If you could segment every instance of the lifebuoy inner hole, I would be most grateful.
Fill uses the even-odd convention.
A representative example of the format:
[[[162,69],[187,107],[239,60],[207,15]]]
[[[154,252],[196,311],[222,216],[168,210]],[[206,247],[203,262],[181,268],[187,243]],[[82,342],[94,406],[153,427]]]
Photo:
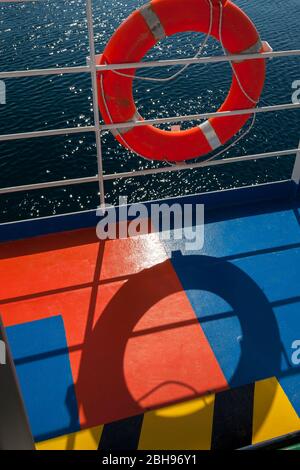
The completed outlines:
[[[232,82],[232,71],[229,63],[223,63],[190,65],[183,73],[173,80],[165,82],[153,82],[134,79],[133,84],[133,95],[137,110],[144,119],[164,118],[172,116],[204,113],[217,111],[225,100]],[[185,32],[172,35],[157,43],[144,57],[144,61],[158,60],[162,58],[167,59],[194,57],[206,35],[198,32]],[[180,70],[180,66],[167,68],[141,69],[136,71],[136,76],[162,78],[170,77]],[[205,55],[222,55],[223,53],[220,42],[210,35],[209,41],[204,50]],[[189,129],[199,125],[199,121],[188,121],[179,123],[182,130]],[[171,124],[162,124],[154,126],[169,131],[171,130]]]

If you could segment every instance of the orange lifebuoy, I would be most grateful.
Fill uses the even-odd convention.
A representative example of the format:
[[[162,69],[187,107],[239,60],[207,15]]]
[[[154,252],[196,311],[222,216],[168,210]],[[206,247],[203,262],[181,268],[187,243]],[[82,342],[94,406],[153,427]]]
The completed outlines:
[[[130,63],[139,62],[145,55],[159,40],[177,33],[192,31],[211,34],[217,41],[221,39],[224,49],[230,54],[241,54],[259,52],[263,50],[259,34],[249,17],[239,8],[229,0],[153,0],[130,15],[116,31],[108,43],[100,60],[100,64]],[[249,119],[250,115],[238,115],[226,117],[214,117],[200,125],[187,130],[172,132],[148,125],[135,127],[136,120],[142,119],[137,111],[133,97],[132,84],[135,70],[127,69],[122,71],[127,77],[119,75],[112,71],[98,72],[99,107],[105,123],[128,123],[128,127],[113,132],[120,143],[146,158],[154,160],[182,161],[202,156],[223,145],[237,133]],[[242,60],[240,61],[232,64],[234,69],[232,84],[224,103],[218,111],[229,111],[254,108],[259,99],[265,82],[265,59]],[[222,20],[220,15],[222,9]]]

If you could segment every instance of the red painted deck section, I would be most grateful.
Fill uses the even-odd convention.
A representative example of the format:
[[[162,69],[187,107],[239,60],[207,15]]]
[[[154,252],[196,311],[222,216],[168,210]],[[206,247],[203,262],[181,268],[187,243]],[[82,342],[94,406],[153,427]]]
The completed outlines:
[[[109,422],[143,412],[148,409],[227,387],[227,382],[204,334],[188,299],[159,239],[156,234],[144,235],[134,239],[98,242],[93,228],[0,245],[0,309],[6,326],[32,321],[59,314],[63,316],[70,356],[71,364],[82,428]]]

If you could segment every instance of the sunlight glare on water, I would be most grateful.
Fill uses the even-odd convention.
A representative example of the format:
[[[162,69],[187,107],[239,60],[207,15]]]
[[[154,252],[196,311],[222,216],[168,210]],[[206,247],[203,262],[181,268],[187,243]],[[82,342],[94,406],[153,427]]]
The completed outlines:
[[[66,66],[84,65],[89,54],[87,28],[85,14],[85,0],[46,0],[32,3],[16,4],[0,4],[0,71]],[[55,128],[84,126],[93,124],[91,83],[88,74],[11,79],[5,80],[8,104],[0,107],[0,124],[2,134]],[[97,171],[95,141],[93,134],[84,134],[5,142],[0,142],[0,187],[3,187],[95,175]],[[114,181],[106,183],[107,203],[116,203],[119,195],[127,195],[130,200],[149,200],[288,178],[292,171],[293,157],[237,164],[222,167]],[[228,64],[190,66],[175,82],[163,84],[134,81],[134,94],[139,111],[146,118],[164,117],[216,110],[224,100],[231,82],[231,72]],[[92,184],[2,196],[0,197],[1,221],[27,218],[95,208],[99,201],[97,186]],[[300,48],[299,20],[300,8],[299,0],[253,2],[237,0],[237,4],[251,17],[264,39],[269,41],[275,50]],[[296,111],[259,115],[255,127],[247,137],[226,155],[234,156],[297,147],[299,139],[299,116]],[[300,80],[299,58],[269,60],[266,83],[261,105],[291,102],[293,80]],[[97,53],[101,53],[114,30],[132,11],[146,2],[142,0],[94,0],[95,41]],[[157,167],[165,164],[144,160],[121,147],[109,132],[103,136],[104,173],[111,173]],[[147,55],[146,59],[181,58],[193,56],[204,36],[192,32],[176,35],[161,42]],[[174,69],[148,69],[138,73],[160,77],[172,74]],[[220,45],[212,39],[205,49],[205,54],[220,54]],[[185,123],[182,127],[190,126],[194,123]]]

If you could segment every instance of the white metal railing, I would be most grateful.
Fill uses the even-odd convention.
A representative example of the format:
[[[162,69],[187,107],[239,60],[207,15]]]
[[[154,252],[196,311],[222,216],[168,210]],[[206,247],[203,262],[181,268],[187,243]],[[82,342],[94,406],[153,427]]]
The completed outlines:
[[[299,183],[299,174],[300,147],[282,151],[254,154],[219,160],[187,164],[182,164],[166,167],[104,175],[103,166],[101,135],[103,131],[128,127],[128,123],[101,124],[99,119],[98,102],[97,72],[102,72],[114,70],[135,69],[177,66],[183,66],[189,64],[201,64],[227,62],[241,60],[241,55],[211,56],[194,58],[151,61],[147,62],[115,64],[97,65],[96,60],[92,11],[92,0],[86,0],[86,11],[90,56],[87,66],[81,66],[0,72],[0,79],[41,76],[86,73],[91,74],[94,118],[94,125],[38,131],[0,135],[0,141],[6,141],[93,132],[95,132],[98,175],[89,177],[64,180],[1,188],[0,195],[16,192],[98,182],[100,194],[100,201],[101,207],[105,207],[105,194],[104,181],[122,178],[134,177],[206,167],[273,157],[280,157],[292,155],[296,155],[296,159],[292,179]],[[283,111],[284,110],[295,110],[300,108],[300,104],[286,104],[239,110],[188,115],[146,120],[136,122],[136,126],[154,125],[208,119],[214,117],[223,117]],[[243,54],[243,60],[264,59],[269,59],[300,56],[300,50],[289,50],[287,51],[276,51],[253,54]],[[16,3],[31,2],[36,0],[0,0],[0,3]]]
[[[228,55],[224,56],[209,56],[194,58],[178,59],[174,59],[153,61],[116,64],[96,65],[97,71],[110,71],[114,70],[154,68],[161,67],[179,66],[211,63],[209,64],[241,60],[241,55]],[[90,67],[88,66],[80,66],[42,69],[38,69],[18,71],[0,72],[0,79],[51,75],[69,74],[86,73],[90,73]],[[300,50],[289,50],[287,51],[277,51],[249,54],[243,54],[243,60],[284,58],[289,57],[300,56]],[[7,2],[10,0],[0,0],[0,3]],[[25,0],[28,1],[37,1],[35,0]]]
[[[204,113],[192,115],[182,116],[178,116],[167,118],[162,118],[139,121],[138,120],[135,124],[136,127],[148,125],[180,122],[198,120],[203,119],[207,119],[215,117],[225,117],[241,115],[255,114],[278,111],[300,109],[300,103],[298,104],[290,104],[276,105],[258,108],[245,109],[232,111],[224,111],[220,112]],[[111,124],[106,124],[101,126],[101,130],[109,130],[117,128],[120,129],[128,127],[128,121],[127,123]]]

